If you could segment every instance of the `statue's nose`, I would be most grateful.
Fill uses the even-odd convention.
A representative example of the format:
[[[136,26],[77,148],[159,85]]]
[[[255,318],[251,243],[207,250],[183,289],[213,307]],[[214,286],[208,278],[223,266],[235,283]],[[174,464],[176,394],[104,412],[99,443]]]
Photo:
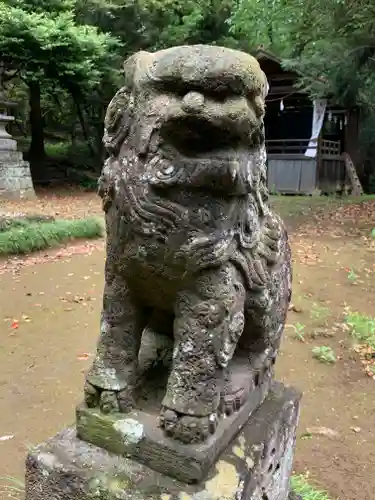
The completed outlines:
[[[187,113],[195,113],[201,111],[204,105],[204,97],[201,93],[193,91],[189,92],[183,97],[182,102],[182,109]]]

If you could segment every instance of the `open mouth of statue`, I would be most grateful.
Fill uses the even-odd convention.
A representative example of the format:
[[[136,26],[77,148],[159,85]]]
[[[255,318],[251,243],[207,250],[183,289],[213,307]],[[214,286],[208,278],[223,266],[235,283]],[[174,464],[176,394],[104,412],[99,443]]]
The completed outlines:
[[[237,147],[240,140],[233,132],[229,130],[212,123],[205,119],[197,117],[172,118],[162,126],[161,133],[161,137],[165,146],[178,152],[180,155],[188,157],[196,157],[209,155],[216,156],[226,152]]]

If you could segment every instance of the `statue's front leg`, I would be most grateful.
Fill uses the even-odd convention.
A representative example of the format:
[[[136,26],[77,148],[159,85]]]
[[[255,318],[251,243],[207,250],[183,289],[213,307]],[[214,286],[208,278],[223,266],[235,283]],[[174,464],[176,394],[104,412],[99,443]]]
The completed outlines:
[[[125,412],[130,410],[133,406],[133,394],[139,378],[138,369],[138,356],[142,333],[147,321],[146,312],[134,300],[125,279],[121,276],[107,272],[101,320],[101,333],[94,362],[86,378],[85,393],[85,402],[90,407],[99,406],[105,413],[120,411]]]
[[[244,305],[245,295],[241,275],[233,265],[228,263],[217,269],[212,269],[201,274],[190,288],[181,292],[177,300],[175,308],[174,336],[175,340],[172,369],[169,379],[161,413],[161,424],[167,434],[186,443],[203,441],[211,433],[215,431],[219,414],[220,398],[224,381],[224,372],[233,355],[244,326]]]
[[[127,244],[126,236],[128,232],[114,199],[113,186],[106,176],[108,172],[104,169],[100,184],[100,191],[103,198],[106,220],[107,244],[105,270],[105,282],[100,334],[96,355],[92,366],[87,375],[84,391],[85,403],[90,407],[100,407],[103,412],[128,411],[133,407],[133,393],[138,381],[138,355],[143,331],[148,319],[145,310],[135,299],[128,285],[124,269],[124,255]]]

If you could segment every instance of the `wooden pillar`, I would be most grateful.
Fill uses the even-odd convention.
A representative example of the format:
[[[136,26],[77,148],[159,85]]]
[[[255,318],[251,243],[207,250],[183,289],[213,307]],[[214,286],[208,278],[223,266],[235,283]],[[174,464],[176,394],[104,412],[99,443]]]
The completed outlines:
[[[352,160],[356,168],[358,174],[361,175],[363,174],[363,158],[361,158],[359,144],[359,110],[355,108],[347,110],[347,125],[345,131],[345,135],[344,152],[348,153]]]

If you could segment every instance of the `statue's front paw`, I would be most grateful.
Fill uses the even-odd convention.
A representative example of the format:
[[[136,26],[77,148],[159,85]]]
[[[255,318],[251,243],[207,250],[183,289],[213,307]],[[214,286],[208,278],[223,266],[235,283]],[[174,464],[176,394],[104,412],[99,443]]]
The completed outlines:
[[[106,414],[118,412],[127,413],[134,407],[134,400],[132,391],[128,389],[124,389],[120,391],[106,390],[97,387],[86,381],[84,389],[84,400],[86,405],[90,408],[100,408],[101,411]]]
[[[167,408],[163,408],[160,417],[160,425],[167,436],[187,444],[204,442],[209,436],[215,433],[218,423],[218,418],[216,414],[212,414],[208,416],[201,417],[188,415],[183,415]]]
[[[224,393],[221,397],[220,402],[220,412],[224,415],[229,416],[236,412],[240,410],[246,400],[246,395],[245,390],[241,388],[236,391]]]

